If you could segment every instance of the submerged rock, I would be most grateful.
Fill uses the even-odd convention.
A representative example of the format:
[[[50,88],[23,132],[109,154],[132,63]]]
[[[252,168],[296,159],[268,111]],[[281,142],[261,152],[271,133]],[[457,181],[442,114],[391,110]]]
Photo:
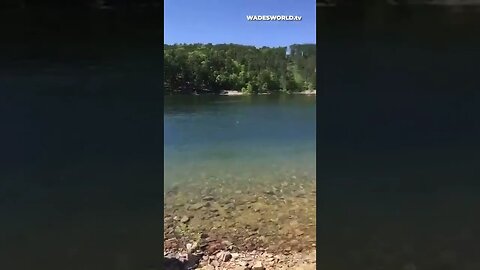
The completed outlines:
[[[188,216],[183,216],[180,220],[181,223],[186,223],[191,220],[190,219]]]
[[[198,210],[202,208],[210,206],[208,202],[200,202],[198,203],[197,203],[190,205],[189,209],[192,210]]]
[[[304,233],[302,230],[298,229],[295,230],[295,235],[298,236],[302,236]]]
[[[272,190],[265,190],[264,193],[268,195],[273,195],[276,193]]]
[[[179,186],[178,185],[174,185],[165,193],[168,195],[174,195],[178,194],[179,190]]]
[[[199,249],[210,255],[215,254],[221,250],[233,252],[245,252],[269,247],[269,252],[293,252],[312,249],[312,245],[315,241],[315,202],[314,183],[295,183],[283,182],[261,183],[257,186],[253,180],[249,186],[241,187],[234,184],[224,186],[224,192],[218,187],[218,183],[203,183],[199,186],[192,183],[182,187],[182,191],[176,196],[168,197],[165,203],[164,230],[166,239],[173,237],[179,240],[178,249],[183,250],[186,244],[199,241]],[[228,269],[234,269],[234,264],[240,263],[243,259],[231,259],[227,262],[217,259],[223,267],[232,264]],[[276,265],[272,268],[270,260],[255,258],[251,262],[258,260],[264,262],[263,267],[277,269]],[[210,242],[205,240],[209,236],[216,239]],[[175,249],[175,243],[166,244]],[[186,204],[182,207],[177,207],[181,202]],[[182,192],[187,189],[192,192]],[[275,195],[268,195],[271,191]],[[231,244],[224,241],[228,240]]]
[[[213,201],[214,199],[214,197],[210,196],[205,196],[204,195],[203,200],[208,201]]]

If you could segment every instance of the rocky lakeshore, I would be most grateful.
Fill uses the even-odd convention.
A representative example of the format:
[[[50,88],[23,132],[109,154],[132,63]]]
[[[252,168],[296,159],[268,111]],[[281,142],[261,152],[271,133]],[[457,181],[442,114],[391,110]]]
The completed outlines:
[[[164,238],[164,256],[175,258],[187,269],[296,269],[315,269],[315,244],[316,220],[315,211],[316,187],[314,177],[304,175],[302,176],[293,176],[283,181],[261,182],[229,181],[212,178],[199,181],[186,183],[170,188],[165,195]]]
[[[314,250],[307,252],[295,253],[286,255],[284,254],[275,254],[261,251],[243,252],[232,252],[224,250],[220,250],[212,255],[202,255],[202,253],[193,254],[188,252],[184,253],[179,252],[175,253],[165,253],[165,270],[189,269],[210,270],[222,269],[229,270],[255,270],[278,269],[309,270],[316,270],[316,251]]]

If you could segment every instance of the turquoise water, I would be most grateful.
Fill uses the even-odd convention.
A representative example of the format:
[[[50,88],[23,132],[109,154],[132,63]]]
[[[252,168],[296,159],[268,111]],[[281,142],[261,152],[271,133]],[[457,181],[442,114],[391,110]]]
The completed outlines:
[[[224,96],[218,97],[206,96],[186,97],[166,97],[164,120],[164,170],[166,191],[173,185],[188,181],[201,181],[207,178],[233,179],[230,181],[281,181],[294,174],[311,178],[315,177],[316,137],[316,119],[315,96],[276,96],[236,97]]]

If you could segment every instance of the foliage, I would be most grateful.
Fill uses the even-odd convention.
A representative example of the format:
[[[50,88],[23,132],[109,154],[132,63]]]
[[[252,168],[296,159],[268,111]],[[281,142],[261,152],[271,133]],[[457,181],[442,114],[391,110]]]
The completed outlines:
[[[316,82],[316,46],[313,44],[293,45],[288,48],[284,47],[272,48],[267,47],[257,48],[253,46],[230,44],[213,45],[209,44],[176,44],[174,45],[165,45],[164,52],[164,66],[165,70],[164,83],[167,94],[176,93],[209,92],[218,93],[223,90],[235,90],[253,94],[258,93],[268,93],[280,91],[298,91],[315,88]]]

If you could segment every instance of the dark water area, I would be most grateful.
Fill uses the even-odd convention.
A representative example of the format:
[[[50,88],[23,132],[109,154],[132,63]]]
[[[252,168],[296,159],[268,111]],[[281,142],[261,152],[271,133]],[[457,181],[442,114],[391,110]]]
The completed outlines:
[[[450,9],[407,8],[403,10],[373,10],[362,12],[324,10],[316,13],[320,21],[319,28],[319,78],[317,132],[318,245],[321,256],[318,264],[325,269],[480,269],[478,242],[480,238],[478,210],[480,186],[478,181],[480,174],[479,168],[480,102],[478,71],[480,63],[480,38],[475,34],[480,24],[479,14],[474,12],[457,12]]]
[[[163,142],[161,76],[159,37],[156,27],[149,16],[87,14],[70,10],[2,11],[0,27],[3,34],[0,46],[0,221],[0,269],[158,269],[160,257],[162,236],[162,146]]]

